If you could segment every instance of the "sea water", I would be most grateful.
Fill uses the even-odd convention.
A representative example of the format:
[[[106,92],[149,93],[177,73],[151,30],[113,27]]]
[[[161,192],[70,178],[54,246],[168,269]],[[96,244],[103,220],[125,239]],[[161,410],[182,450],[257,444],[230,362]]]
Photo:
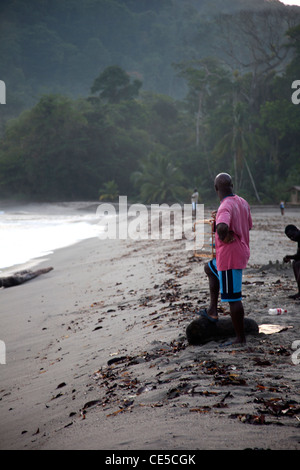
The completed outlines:
[[[68,246],[78,242],[82,240],[99,236],[99,232],[100,228],[98,223],[99,219],[96,213],[97,206],[93,206],[86,203],[42,204],[15,205],[1,206],[0,202],[0,271],[20,264],[24,264],[41,257],[51,254],[54,250]]]

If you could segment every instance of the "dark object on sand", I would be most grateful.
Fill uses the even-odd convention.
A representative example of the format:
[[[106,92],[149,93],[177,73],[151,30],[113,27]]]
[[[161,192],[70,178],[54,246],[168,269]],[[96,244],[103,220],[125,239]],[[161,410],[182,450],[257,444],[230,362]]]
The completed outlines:
[[[215,323],[210,321],[204,317],[200,316],[189,324],[186,329],[186,333],[188,341],[190,345],[199,345],[204,344],[210,341],[216,341],[232,337],[235,337],[235,331],[230,317],[227,319],[220,319]],[[259,328],[257,324],[254,320],[249,318],[245,318],[244,323],[245,335],[257,335],[259,332]]]
[[[42,274],[48,273],[50,271],[54,269],[51,267],[47,268],[46,268],[35,271],[26,270],[14,273],[13,275],[1,278],[0,279],[0,287],[4,287],[6,288],[19,285],[24,283]]]

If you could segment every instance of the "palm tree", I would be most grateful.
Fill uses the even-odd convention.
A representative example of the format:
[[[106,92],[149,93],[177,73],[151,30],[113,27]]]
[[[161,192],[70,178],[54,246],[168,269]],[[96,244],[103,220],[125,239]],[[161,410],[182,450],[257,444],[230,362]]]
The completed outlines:
[[[167,157],[159,154],[150,154],[147,159],[141,163],[141,169],[133,174],[132,177],[133,182],[140,191],[140,196],[144,203],[165,203],[180,202],[186,195],[186,190],[183,186],[184,180],[182,173],[177,167],[173,165]]]
[[[112,180],[105,183],[104,182],[103,188],[101,188],[99,192],[100,194],[99,200],[114,201],[116,200],[119,194],[118,190],[118,186],[114,180]]]
[[[239,101],[233,108],[233,115],[232,113],[229,132],[225,134],[223,138],[216,144],[215,149],[220,156],[224,156],[225,154],[230,152],[233,156],[234,176],[235,189],[238,191],[240,187],[244,164],[246,168],[257,199],[260,203],[260,198],[256,188],[255,182],[247,161],[247,156],[250,152],[254,153],[254,148],[256,144],[252,132],[249,131],[249,122],[245,106]]]

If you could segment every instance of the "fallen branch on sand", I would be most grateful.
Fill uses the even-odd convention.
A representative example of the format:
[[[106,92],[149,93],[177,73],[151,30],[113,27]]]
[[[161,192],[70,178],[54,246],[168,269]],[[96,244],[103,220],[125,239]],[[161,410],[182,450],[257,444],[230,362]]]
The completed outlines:
[[[42,274],[48,273],[49,271],[53,270],[53,267],[50,267],[46,268],[34,271],[26,270],[14,273],[14,274],[6,277],[0,278],[0,287],[2,287],[6,288],[19,285],[24,283]]]

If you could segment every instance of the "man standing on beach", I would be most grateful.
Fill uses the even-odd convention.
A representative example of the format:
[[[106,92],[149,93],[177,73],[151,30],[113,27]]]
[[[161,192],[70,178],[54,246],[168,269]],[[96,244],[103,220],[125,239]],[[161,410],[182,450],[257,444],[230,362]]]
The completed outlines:
[[[244,310],[242,302],[242,273],[248,262],[250,256],[249,239],[249,232],[252,227],[252,219],[249,204],[242,198],[233,194],[233,186],[231,176],[226,173],[219,173],[215,179],[215,189],[220,200],[220,206],[215,216],[216,234],[215,240],[216,252],[216,258],[205,265],[205,272],[209,278],[210,298],[210,305],[208,309],[201,310],[199,313],[210,321],[217,322],[218,318],[217,306],[219,293],[221,290],[221,301],[225,302],[229,302],[231,318],[236,334],[236,338],[235,343],[245,343],[246,341],[244,330]]]
[[[296,226],[292,225],[288,225],[285,229],[285,233],[286,235],[289,239],[298,243],[298,249],[296,254],[294,255],[286,255],[283,260],[285,262],[293,261],[293,269],[295,278],[298,288],[298,293],[289,297],[295,300],[296,300],[300,299],[300,231]]]

